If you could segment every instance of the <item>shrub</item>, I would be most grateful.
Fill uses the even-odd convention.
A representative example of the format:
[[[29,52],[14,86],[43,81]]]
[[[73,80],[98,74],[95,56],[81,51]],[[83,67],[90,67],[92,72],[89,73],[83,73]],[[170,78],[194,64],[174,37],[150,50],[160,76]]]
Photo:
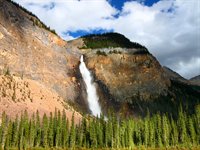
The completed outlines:
[[[108,54],[114,54],[112,53],[117,54],[121,54],[122,52],[121,51],[113,50],[108,52],[110,53]]]
[[[100,55],[107,56],[106,52],[98,50],[96,53],[98,55]]]
[[[10,72],[9,68],[6,68],[6,69],[4,73],[5,76],[10,76]]]
[[[18,8],[19,8],[31,16],[30,18],[30,22],[31,20],[33,23],[33,25],[37,25],[38,27],[43,28],[47,30],[56,35],[58,34],[55,32],[56,31],[49,28],[51,27],[48,27],[35,15],[31,12],[29,11],[28,10],[17,3],[11,0],[6,0],[10,2]]]

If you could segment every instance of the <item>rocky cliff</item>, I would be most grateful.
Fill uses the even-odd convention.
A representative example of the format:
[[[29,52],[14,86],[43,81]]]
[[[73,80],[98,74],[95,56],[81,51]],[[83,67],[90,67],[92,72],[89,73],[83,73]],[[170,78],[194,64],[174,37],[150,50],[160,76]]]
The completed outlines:
[[[40,117],[43,117],[44,113],[48,116],[52,113],[54,114],[55,111],[65,112],[68,119],[71,120],[73,114],[74,112],[74,117],[77,124],[81,119],[81,114],[77,112],[69,105],[55,92],[41,84],[33,80],[27,79],[21,79],[20,77],[12,76],[8,74],[4,75],[0,75],[0,117],[4,111],[10,118],[15,119],[16,115],[20,116],[26,109],[30,117],[33,113],[39,112]]]
[[[176,112],[180,104],[182,104],[188,107],[192,108],[200,99],[198,90],[190,84],[191,83],[174,72],[161,66],[154,56],[152,56],[144,46],[132,42],[122,35],[115,33],[108,33],[110,34],[98,35],[94,35],[83,37],[84,44],[81,49],[85,56],[87,66],[92,72],[95,78],[99,92],[101,104],[104,111],[108,111],[111,108],[120,114],[135,115],[143,115],[147,113],[147,111],[154,112]]]
[[[2,75],[5,70],[9,69],[10,73],[22,78],[24,77],[35,80],[49,88],[51,88],[57,92],[61,96],[65,99],[70,100],[76,99],[78,94],[79,88],[75,77],[76,73],[74,68],[78,65],[79,61],[79,56],[78,52],[73,49],[67,49],[67,43],[59,37],[53,33],[47,30],[43,27],[43,23],[37,18],[29,14],[25,11],[16,5],[8,1],[4,0],[0,0],[0,71]]]
[[[65,102],[68,100],[75,100],[79,98],[80,88],[76,78],[76,72],[75,68],[79,63],[79,51],[72,49],[67,49],[67,42],[63,40],[41,22],[36,16],[19,6],[19,5],[8,0],[0,0],[0,73],[2,77],[0,81],[0,89],[8,92],[7,97],[3,97],[3,92],[0,96],[0,115],[4,110],[10,115],[19,113],[21,111],[28,109],[30,113],[37,110],[37,109],[44,113],[49,113],[49,111],[54,111],[58,105],[60,109],[64,109],[63,105],[69,105]],[[8,87],[4,83],[4,76],[9,73],[9,74],[14,79],[10,86],[14,86],[15,80],[25,83],[27,80],[34,83],[34,89],[25,90],[25,93],[37,91],[35,97],[31,98],[33,102],[29,99],[30,95],[20,93],[25,96],[19,95],[13,102],[13,91],[9,91]],[[62,100],[62,105],[57,102],[58,95]],[[44,90],[40,93],[40,89],[50,89],[48,90]],[[16,107],[16,112],[11,110]],[[70,113],[74,113],[72,109]],[[57,95],[53,94],[50,93],[56,93]]]

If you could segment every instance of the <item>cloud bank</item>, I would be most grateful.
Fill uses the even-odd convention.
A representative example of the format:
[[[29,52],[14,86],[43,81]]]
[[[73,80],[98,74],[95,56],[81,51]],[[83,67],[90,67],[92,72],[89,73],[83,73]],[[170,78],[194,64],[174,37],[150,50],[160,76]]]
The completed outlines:
[[[133,41],[138,42],[146,46],[153,55],[159,60],[161,64],[167,66],[178,73],[187,78],[190,78],[200,74],[200,1],[196,0],[162,0],[150,6],[145,6],[143,1],[129,1],[125,2],[121,10],[118,10],[109,3],[109,1],[103,0],[95,0],[91,1],[87,0],[35,0],[34,2],[30,0],[14,0],[35,14],[46,24],[52,28],[54,28],[58,34],[67,40],[75,38],[70,35],[71,32],[86,31],[91,33],[95,30],[112,30],[123,34]]]

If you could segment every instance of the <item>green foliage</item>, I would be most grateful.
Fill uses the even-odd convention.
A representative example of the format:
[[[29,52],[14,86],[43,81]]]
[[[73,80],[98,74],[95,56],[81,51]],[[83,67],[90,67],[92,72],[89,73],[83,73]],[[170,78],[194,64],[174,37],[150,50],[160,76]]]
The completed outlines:
[[[11,74],[10,73],[10,69],[8,68],[7,67],[4,71],[4,75],[6,76],[10,76]]]
[[[75,143],[76,145],[75,141],[76,143],[76,130],[74,120],[74,113],[71,120],[71,125],[70,134],[69,143],[69,147],[73,149],[74,147],[75,149]]]
[[[132,42],[124,36],[118,33],[105,33],[103,34],[95,34],[87,35],[82,37],[84,41],[85,45],[84,49],[85,48],[92,48],[90,49],[101,48],[115,47],[130,48],[142,49],[147,53],[148,53],[147,48],[143,46],[138,43],[134,42]]]
[[[98,50],[96,53],[98,55],[100,55],[107,56],[106,52]]]
[[[10,120],[4,112],[2,115],[2,121],[0,125],[0,144],[2,149],[69,149],[111,149],[109,148],[118,149],[135,149],[143,147],[144,149],[149,148],[155,148],[160,149],[172,147],[172,148],[183,147],[188,148],[195,147],[199,147],[200,144],[199,139],[199,126],[198,122],[199,114],[199,107],[196,108],[196,113],[192,115],[187,115],[180,107],[179,112],[178,121],[166,114],[157,114],[152,116],[148,115],[143,119],[123,119],[117,118],[113,115],[109,115],[106,121],[102,115],[100,118],[87,118],[83,117],[82,121],[78,124],[75,123],[73,115],[69,124],[65,111],[61,113],[56,110],[53,116],[51,112],[49,118],[45,113],[41,120],[38,112],[29,118],[26,111],[21,115],[20,119]]]
[[[33,25],[35,25],[41,28],[43,28],[47,30],[56,35],[57,35],[57,34],[55,30],[50,28],[51,27],[47,27],[43,22],[41,22],[38,18],[32,17],[31,16],[30,21],[34,22],[33,23]]]
[[[123,52],[115,50],[111,50],[110,52],[109,50],[109,54],[114,54],[112,53],[117,54],[121,54]]]

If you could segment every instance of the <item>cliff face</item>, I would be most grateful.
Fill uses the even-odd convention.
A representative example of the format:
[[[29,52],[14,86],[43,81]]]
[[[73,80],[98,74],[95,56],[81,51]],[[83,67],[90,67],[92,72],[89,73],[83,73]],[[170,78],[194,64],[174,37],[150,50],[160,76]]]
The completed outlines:
[[[85,44],[81,50],[84,53],[87,66],[93,73],[94,79],[97,84],[98,91],[100,98],[100,102],[102,106],[103,111],[107,112],[112,109],[119,114],[136,116],[139,115],[145,115],[149,111],[150,113],[161,112],[168,112],[174,114],[177,110],[181,103],[182,105],[191,109],[200,101],[199,92],[190,82],[185,79],[181,78],[177,78],[177,74],[162,67],[156,59],[143,47],[133,43],[131,47],[115,47],[115,45],[120,46],[114,42],[120,42],[112,39],[109,39],[110,37],[106,35],[95,35],[88,37],[84,37]],[[106,45],[108,42],[109,40],[109,44],[114,45],[114,47],[110,48]],[[103,47],[99,44],[94,43],[96,40],[103,45]],[[118,36],[116,33],[111,36]]]
[[[77,123],[79,122],[81,118],[81,114],[77,112],[62,99],[64,98],[61,97],[55,92],[41,84],[33,80],[27,79],[22,79],[19,77],[13,76],[6,74],[8,75],[1,75],[0,78],[0,119],[4,111],[10,118],[14,119],[17,115],[19,116],[26,110],[30,116],[38,111],[41,118],[42,118],[44,113],[48,116],[50,115],[50,111],[53,115],[55,110],[62,112],[65,111],[66,115],[66,116],[70,121],[74,112],[75,122]]]
[[[114,102],[117,107],[113,109],[115,109],[123,112],[126,106],[120,107],[127,104],[133,104],[136,100],[147,101],[152,101],[157,98],[161,96],[166,96],[168,88],[171,84],[170,80],[166,77],[162,68],[155,58],[151,54],[147,53],[146,54],[130,53],[127,51],[132,51],[133,53],[137,49],[128,49],[128,50],[121,48],[108,48],[110,49],[93,50],[90,52],[85,54],[86,58],[86,62],[89,69],[94,73],[95,79],[98,84],[100,88],[99,95],[105,95],[104,92],[106,92],[106,97],[107,101],[104,101],[105,97],[100,96],[103,107],[104,108],[110,104],[111,108]],[[98,51],[104,51],[107,55],[97,55]]]
[[[77,99],[79,91],[79,86],[76,79],[76,73],[75,69],[78,65],[79,61],[79,52],[72,49],[67,49],[67,43],[59,37],[43,28],[44,25],[39,21],[36,17],[29,14],[10,2],[5,0],[0,0],[0,73],[2,74],[9,69],[10,73],[22,78],[24,77],[35,80],[49,88],[53,89],[62,97],[67,100],[72,100]]]
[[[149,54],[131,54],[125,53],[117,54],[113,53],[109,54],[109,53],[105,56],[101,55],[97,55],[94,52],[86,54],[88,67],[93,71],[97,79],[101,80],[108,88],[110,92],[110,94],[114,95],[114,99],[117,101],[124,101],[131,102],[132,97],[140,96],[138,98],[145,100],[150,99],[150,97],[156,97],[161,94],[165,95],[165,92],[170,84],[169,80],[164,75],[162,68],[158,62]],[[112,49],[107,51],[113,51]]]
[[[38,18],[16,4],[8,0],[0,0],[0,76],[0,91],[2,92],[0,95],[0,116],[4,110],[12,119],[17,114],[26,110],[30,114],[38,110],[40,114],[54,112],[56,108],[61,111],[65,110],[69,119],[72,115],[74,109],[67,109],[68,105],[65,101],[74,101],[83,97],[79,94],[81,89],[77,79],[77,73],[76,69],[79,64],[79,57],[80,55],[76,47],[72,48],[68,48],[69,45],[41,22]],[[77,123],[80,118],[80,114],[76,118]],[[27,83],[31,87],[22,86]],[[9,74],[9,79],[6,75]],[[15,86],[19,84],[19,87]]]

